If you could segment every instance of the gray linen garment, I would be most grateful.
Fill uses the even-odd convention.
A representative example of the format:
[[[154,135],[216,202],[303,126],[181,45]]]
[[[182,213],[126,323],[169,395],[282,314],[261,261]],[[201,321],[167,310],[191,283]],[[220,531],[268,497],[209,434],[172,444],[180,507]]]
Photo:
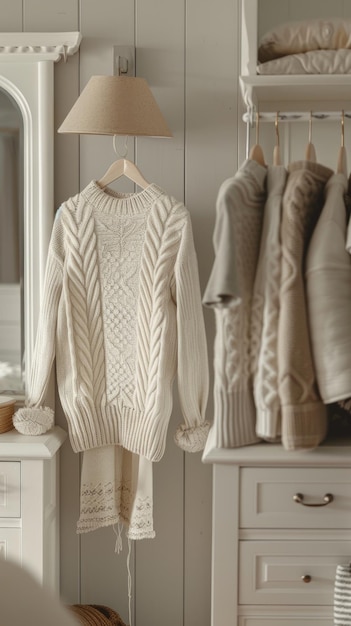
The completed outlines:
[[[252,160],[246,160],[238,170],[235,176],[224,181],[219,189],[216,206],[216,222],[213,239],[215,258],[212,270],[203,299],[204,305],[214,308],[216,323],[216,335],[214,349],[214,415],[215,443],[217,447],[229,448],[257,443],[259,439],[256,434],[256,411],[253,396],[253,389],[250,362],[250,320],[252,295],[259,252],[264,207],[266,196],[265,187],[267,168]]]

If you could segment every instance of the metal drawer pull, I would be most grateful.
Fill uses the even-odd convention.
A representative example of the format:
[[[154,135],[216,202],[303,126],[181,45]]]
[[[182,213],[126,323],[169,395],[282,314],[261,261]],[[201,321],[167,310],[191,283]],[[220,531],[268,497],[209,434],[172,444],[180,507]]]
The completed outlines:
[[[304,505],[302,506],[315,507],[320,507],[325,506],[333,501],[333,495],[328,493],[323,497],[323,502],[319,503],[307,503],[303,501],[304,497],[302,493],[298,493],[293,496],[293,500],[297,503]]]
[[[305,576],[301,576],[301,578],[304,583],[308,583],[311,582],[312,577],[309,575],[303,575]]]

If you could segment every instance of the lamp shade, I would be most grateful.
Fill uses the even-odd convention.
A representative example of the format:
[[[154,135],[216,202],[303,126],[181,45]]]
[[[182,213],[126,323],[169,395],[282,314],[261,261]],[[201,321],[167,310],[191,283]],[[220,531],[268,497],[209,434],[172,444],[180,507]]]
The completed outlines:
[[[98,75],[92,76],[58,130],[59,133],[68,133],[110,135],[173,137],[171,132],[145,79],[136,77]]]

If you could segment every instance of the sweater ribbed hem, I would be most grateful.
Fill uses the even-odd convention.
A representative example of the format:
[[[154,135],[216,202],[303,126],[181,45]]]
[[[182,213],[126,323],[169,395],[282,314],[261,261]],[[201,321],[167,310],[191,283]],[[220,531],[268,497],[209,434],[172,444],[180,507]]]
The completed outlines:
[[[260,441],[256,434],[255,428],[256,418],[256,411],[252,391],[249,389],[243,389],[231,392],[219,389],[215,389],[214,394],[214,402],[215,412],[214,425],[216,436],[216,445],[220,448],[231,448],[254,444]]]
[[[282,406],[282,441],[283,447],[287,450],[309,449],[317,447],[324,439],[327,433],[327,410],[325,405],[320,402],[316,402],[303,405],[288,405]]]
[[[159,461],[165,452],[167,430],[170,416],[164,413],[160,415],[151,414],[147,415],[131,407],[110,405],[100,408],[99,415],[92,419],[74,424],[72,420],[68,421],[69,427],[69,436],[73,452],[80,452],[107,445],[121,445],[127,450],[140,455],[151,461]]]

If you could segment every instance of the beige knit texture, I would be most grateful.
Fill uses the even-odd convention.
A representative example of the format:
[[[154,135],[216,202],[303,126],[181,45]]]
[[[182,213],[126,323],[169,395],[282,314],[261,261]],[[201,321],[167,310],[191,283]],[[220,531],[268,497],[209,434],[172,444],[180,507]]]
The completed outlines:
[[[279,296],[281,273],[281,249],[280,232],[282,199],[287,179],[287,172],[284,166],[270,166],[267,172],[267,198],[264,210],[264,215],[259,257],[253,292],[253,296],[251,320],[251,364],[254,383],[254,395],[257,412],[256,419],[256,431],[259,436],[269,441],[279,439],[281,432],[281,423],[280,402],[278,386],[278,361],[277,357],[278,327],[280,300]]]
[[[278,342],[279,392],[282,408],[282,443],[286,449],[313,448],[325,438],[327,425],[326,408],[321,400],[317,387],[310,342],[304,279],[305,256],[312,233],[324,204],[324,187],[327,180],[332,175],[332,171],[317,163],[304,161],[295,163],[289,166],[289,175],[283,199],[281,232],[282,252],[282,261]]]

